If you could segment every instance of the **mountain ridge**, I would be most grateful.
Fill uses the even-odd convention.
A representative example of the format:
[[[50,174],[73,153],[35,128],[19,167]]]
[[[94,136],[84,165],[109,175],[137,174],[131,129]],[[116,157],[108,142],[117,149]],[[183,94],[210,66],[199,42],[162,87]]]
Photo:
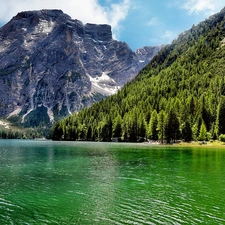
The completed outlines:
[[[135,77],[140,70],[149,62],[163,46],[149,47],[145,47],[134,52],[129,47],[125,42],[120,42],[113,39],[110,25],[83,24],[80,20],[74,20],[60,10],[39,10],[37,11],[27,11],[19,13],[0,29],[0,116],[10,118],[16,119],[27,126],[39,126],[42,121],[43,124],[49,124],[62,117],[78,111],[84,107],[88,107],[95,102],[115,93],[126,83]]]

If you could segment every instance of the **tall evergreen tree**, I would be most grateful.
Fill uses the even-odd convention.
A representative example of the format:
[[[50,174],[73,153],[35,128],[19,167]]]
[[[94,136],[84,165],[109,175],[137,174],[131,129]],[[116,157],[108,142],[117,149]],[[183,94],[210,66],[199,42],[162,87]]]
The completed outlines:
[[[199,132],[198,128],[198,124],[196,122],[192,127],[192,139],[195,141],[197,141],[198,137],[198,132],[199,134],[198,130]]]
[[[162,143],[164,142],[165,134],[166,118],[166,114],[164,110],[161,110],[158,115],[158,123],[157,127],[159,138],[159,139],[161,142]]]
[[[217,136],[218,138],[220,134],[225,134],[225,96],[221,96],[220,102],[218,106],[217,113],[216,128],[217,132]]]
[[[113,121],[112,129],[113,137],[121,137],[122,135],[122,119],[120,115],[116,117],[114,123]]]
[[[181,129],[182,135],[182,140],[183,138],[186,142],[190,142],[192,139],[192,132],[191,125],[189,121],[185,121],[185,122],[182,127]]]
[[[158,120],[158,115],[156,110],[153,110],[153,112],[151,114],[150,122],[148,128],[148,138],[151,140],[158,140],[158,132],[157,128]]]
[[[206,141],[207,139],[207,129],[205,124],[203,120],[200,128],[199,137],[198,139],[201,141]]]
[[[170,143],[171,141],[175,142],[175,140],[179,138],[179,133],[180,135],[179,128],[179,121],[176,115],[173,110],[170,110],[168,115],[167,117],[165,129],[165,134],[167,142]]]

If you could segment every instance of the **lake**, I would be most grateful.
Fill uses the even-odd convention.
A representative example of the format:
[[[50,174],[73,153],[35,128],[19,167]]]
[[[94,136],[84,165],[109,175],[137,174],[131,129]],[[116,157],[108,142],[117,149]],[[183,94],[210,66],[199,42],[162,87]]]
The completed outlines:
[[[218,149],[202,147],[195,148],[166,146],[153,146],[145,144],[73,142],[32,141],[21,140],[0,140],[0,224],[79,224],[83,225],[88,224],[172,224],[225,224],[225,149]]]

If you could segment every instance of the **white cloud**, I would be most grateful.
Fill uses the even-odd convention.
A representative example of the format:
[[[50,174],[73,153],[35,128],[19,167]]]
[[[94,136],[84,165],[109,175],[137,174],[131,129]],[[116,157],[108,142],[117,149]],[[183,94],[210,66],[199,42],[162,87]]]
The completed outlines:
[[[115,4],[109,2],[109,4],[107,7],[103,7],[99,4],[98,0],[81,0],[83,1],[75,0],[30,0],[0,0],[0,23],[6,23],[14,16],[19,12],[24,11],[32,10],[51,9],[61,9],[65,13],[72,17],[71,18],[80,20],[84,23],[88,23],[107,24],[111,25],[114,33],[117,34],[119,33],[120,25],[121,21],[125,19],[128,14],[131,3],[132,0],[121,0],[119,3]]]
[[[115,37],[119,36],[119,34],[121,27],[120,22],[124,20],[127,16],[131,5],[131,0],[123,0],[122,3],[118,4],[111,4],[111,7],[107,9],[107,14],[108,24],[112,25],[114,36]]]
[[[178,37],[178,34],[177,33],[170,30],[167,30],[163,32],[159,32],[157,35],[157,37],[150,38],[149,41],[151,43],[153,44],[151,45],[167,44],[171,44],[172,41]]]
[[[149,26],[154,26],[158,24],[159,22],[157,18],[155,17],[154,17],[146,24]]]
[[[223,0],[216,0],[218,1],[212,0],[189,0],[184,4],[183,8],[187,10],[188,10],[189,14],[194,14],[192,13],[198,14],[202,12],[205,12],[206,15],[210,15],[217,12],[218,11],[224,6]]]

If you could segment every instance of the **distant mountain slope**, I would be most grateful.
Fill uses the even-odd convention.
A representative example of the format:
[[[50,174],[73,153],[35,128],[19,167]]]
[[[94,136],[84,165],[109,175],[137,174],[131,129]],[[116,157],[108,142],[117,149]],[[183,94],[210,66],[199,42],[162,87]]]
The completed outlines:
[[[89,24],[83,25],[81,21],[71,19],[70,17],[59,10],[42,10],[40,11],[31,11],[19,13],[9,22],[0,29],[0,116],[10,118],[14,121],[20,121],[28,126],[32,126],[45,125],[78,110],[117,92],[126,82],[134,78],[137,74],[157,53],[162,47],[146,47],[133,52],[126,43],[113,40],[110,25],[104,25]]]
[[[79,140],[77,139],[108,141],[113,137],[120,137],[125,140],[134,141],[147,137],[154,140],[166,140],[169,142],[176,139],[195,140],[208,140],[212,138],[218,138],[220,134],[225,134],[225,8],[218,13],[206,20],[179,35],[180,36],[169,45],[162,49],[159,53],[139,74],[133,81],[127,84],[115,95],[110,97],[105,100],[93,105],[90,109],[84,109],[79,114],[70,116],[70,117],[55,124],[53,138],[58,139]]]

